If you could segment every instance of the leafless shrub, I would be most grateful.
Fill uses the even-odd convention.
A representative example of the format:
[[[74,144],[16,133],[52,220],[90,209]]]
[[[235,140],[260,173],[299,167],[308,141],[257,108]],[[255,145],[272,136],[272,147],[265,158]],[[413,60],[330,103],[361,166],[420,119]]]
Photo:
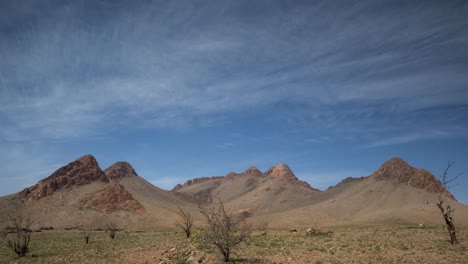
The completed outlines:
[[[176,225],[179,228],[183,230],[187,238],[190,238],[192,228],[193,224],[193,219],[190,213],[191,212],[185,211],[181,208],[179,208],[179,210],[178,214],[180,219],[179,220]]]
[[[89,240],[91,235],[91,231],[89,230],[83,230],[83,237],[85,241],[86,244],[89,244]]]
[[[220,201],[218,207],[205,208],[200,206],[200,210],[206,219],[207,223],[203,230],[203,239],[205,243],[216,246],[222,255],[225,262],[229,261],[232,250],[234,248],[249,237],[252,231],[252,227],[244,221],[238,218],[234,218],[226,213],[223,203]]]
[[[117,226],[112,222],[108,222],[106,228],[106,233],[108,233],[110,238],[113,239],[115,239],[116,235],[116,233],[118,230]]]
[[[16,217],[9,217],[10,222],[9,226],[5,227],[4,233],[6,237],[5,241],[9,248],[10,248],[19,256],[26,256],[29,251],[29,245],[32,231],[31,226],[34,222],[29,218],[24,219],[21,215]]]
[[[450,188],[452,183],[462,175],[462,172],[453,177],[449,178],[448,174],[448,170],[453,166],[454,162],[449,161],[447,166],[442,175],[440,180],[442,185],[436,183],[435,185],[439,194],[438,198],[438,202],[436,202],[437,207],[439,208],[444,218],[450,238],[452,244],[459,244],[456,234],[456,230],[455,225],[453,221],[453,214],[455,210],[448,203],[444,208],[445,199],[444,195],[444,190]]]

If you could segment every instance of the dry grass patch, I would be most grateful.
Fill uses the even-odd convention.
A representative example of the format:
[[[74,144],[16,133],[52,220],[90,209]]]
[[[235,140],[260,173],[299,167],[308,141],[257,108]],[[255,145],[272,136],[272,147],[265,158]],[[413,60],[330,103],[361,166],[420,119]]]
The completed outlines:
[[[262,232],[254,232],[249,240],[233,252],[232,263],[465,263],[468,258],[468,228],[459,228],[459,245],[451,245],[448,239],[445,226],[439,226],[416,228],[412,226],[367,226],[335,227],[333,235],[306,235],[303,229],[295,233],[290,233],[286,230],[269,230],[265,236]],[[0,247],[0,263],[146,263],[159,263],[172,248],[178,249],[185,249],[188,245],[188,241],[181,232],[171,231],[155,231],[147,232],[123,231],[113,240],[104,232],[92,232],[89,244],[83,243],[83,235],[78,231],[54,231],[32,233],[29,255],[19,259],[4,243]],[[208,258],[214,263],[222,263],[217,252],[204,249]],[[175,259],[168,263],[176,263],[181,260]]]

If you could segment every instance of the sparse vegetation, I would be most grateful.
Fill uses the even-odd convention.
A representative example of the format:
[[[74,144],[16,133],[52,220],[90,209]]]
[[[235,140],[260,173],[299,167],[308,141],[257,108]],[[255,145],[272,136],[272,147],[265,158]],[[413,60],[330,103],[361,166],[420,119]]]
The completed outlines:
[[[89,230],[84,230],[83,233],[83,237],[85,241],[85,244],[89,244],[89,241],[91,233]]]
[[[214,245],[222,255],[225,262],[230,260],[232,250],[242,242],[249,238],[252,231],[251,225],[247,224],[243,219],[234,217],[227,214],[225,210],[224,205],[220,200],[218,207],[205,208],[200,206],[200,210],[206,219],[207,223],[203,230],[203,239],[205,243]]]
[[[9,217],[10,225],[6,227],[4,231],[6,236],[5,240],[8,247],[12,249],[18,256],[22,257],[27,255],[29,251],[29,245],[31,237],[32,229],[31,231],[31,226],[34,222],[29,218],[24,218],[20,215],[16,217]]]
[[[436,184],[438,187],[438,192],[439,194],[438,199],[437,206],[440,210],[444,218],[446,225],[450,238],[451,244],[458,244],[459,242],[457,238],[457,234],[455,225],[453,219],[453,214],[455,210],[448,204],[444,207],[445,200],[444,193],[444,189],[448,189],[452,186],[450,186],[457,178],[463,174],[461,173],[453,177],[449,178],[448,174],[448,170],[453,166],[454,162],[449,162],[441,177],[441,181],[442,185]]]
[[[115,239],[116,235],[116,234],[118,230],[117,226],[112,222],[108,222],[106,228],[106,232],[110,235],[108,236],[112,239]]]
[[[191,212],[185,211],[181,208],[179,208],[179,210],[178,214],[180,219],[176,225],[179,228],[184,232],[187,238],[190,238],[192,230],[193,223],[193,219],[190,213]]]
[[[387,225],[385,226],[350,226],[334,227],[335,233],[331,236],[311,237],[301,232],[291,234],[286,230],[280,230],[270,229],[267,236],[262,236],[260,231],[255,231],[244,243],[240,244],[232,254],[231,261],[237,263],[372,263],[466,263],[468,243],[468,230],[466,226],[458,226],[458,237],[460,244],[452,245],[443,240],[448,236],[445,225],[428,225],[423,229],[406,226]],[[173,263],[182,262],[187,254],[179,255],[187,250],[187,240],[180,238],[180,232],[170,231],[119,231],[119,239],[111,242],[107,234],[103,231],[91,231],[91,239],[89,244],[84,244],[81,230],[71,230],[67,231],[55,229],[31,234],[30,250],[28,257],[24,257],[19,260],[15,253],[6,246],[0,246],[0,263],[146,263]],[[204,252],[206,260],[202,263],[218,263],[222,260],[218,252],[211,246],[205,249],[197,246],[198,250]],[[192,245],[194,238],[202,236],[202,232],[194,228],[191,237]],[[171,254],[175,256],[169,260],[165,259]]]

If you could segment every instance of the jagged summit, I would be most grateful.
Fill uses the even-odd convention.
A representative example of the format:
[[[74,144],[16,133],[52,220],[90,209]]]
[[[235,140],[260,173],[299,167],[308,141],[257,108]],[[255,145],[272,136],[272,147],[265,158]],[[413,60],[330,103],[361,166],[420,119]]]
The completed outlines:
[[[109,180],[99,166],[95,158],[91,155],[85,155],[62,167],[46,178],[40,181],[35,185],[29,188],[26,188],[19,193],[21,199],[36,200],[49,195],[59,190],[66,189],[75,186],[79,186],[91,183],[92,182],[108,182]]]
[[[429,192],[434,193],[438,192],[440,189],[447,196],[453,199],[455,199],[453,195],[449,191],[444,188],[439,180],[430,172],[424,169],[418,169],[411,166],[401,158],[395,157],[387,161],[382,164],[379,169],[369,176],[369,178],[373,178],[381,180],[393,180],[398,182],[405,183],[413,187],[424,189]]]
[[[134,177],[138,176],[134,169],[128,162],[124,162],[120,161],[115,163],[106,169],[105,170],[104,172],[108,179],[118,179],[126,177]]]
[[[83,164],[85,164],[91,166],[98,166],[98,163],[94,156],[93,156],[90,154],[86,154],[76,159],[75,161],[77,161]]]
[[[401,182],[407,182],[414,173],[416,169],[410,165],[402,159],[398,157],[395,157],[383,163],[378,170],[370,176],[380,179],[393,179],[397,180]]]
[[[288,165],[287,165],[283,163],[278,164],[278,165],[270,167],[264,174],[265,177],[268,177],[272,179],[281,179],[285,180],[289,183],[301,186],[314,191],[320,191],[310,186],[307,182],[299,180],[291,170]]]
[[[242,175],[246,175],[256,177],[262,177],[263,175],[263,174],[256,166],[252,166],[247,169],[247,170],[242,173]]]
[[[255,166],[252,166],[248,168],[248,169],[241,173],[240,174],[235,172],[230,172],[225,176],[228,178],[230,178],[238,176],[244,176],[257,177],[261,177],[265,175]]]
[[[218,180],[224,178],[223,176],[214,176],[212,177],[203,177],[191,179],[182,184],[178,184],[171,190],[173,191],[177,191],[185,187],[187,187],[196,184],[212,180]]]
[[[265,173],[265,176],[269,176],[275,179],[276,178],[295,179],[297,180],[296,176],[294,174],[291,170],[286,164],[282,163],[281,163],[277,165],[269,168]]]

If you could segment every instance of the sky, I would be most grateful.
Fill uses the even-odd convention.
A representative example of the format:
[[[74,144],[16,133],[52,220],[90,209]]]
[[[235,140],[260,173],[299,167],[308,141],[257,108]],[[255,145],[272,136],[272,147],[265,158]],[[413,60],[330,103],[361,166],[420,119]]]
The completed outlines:
[[[451,190],[459,201],[468,204],[468,1],[380,1],[374,0],[352,1],[218,1],[2,0],[0,4],[0,164],[0,195],[15,193],[49,175],[62,166],[85,154],[93,154],[103,169],[118,161],[128,161],[143,178],[165,190],[194,177],[225,175],[230,171],[241,172],[254,165],[263,171],[279,163],[287,163],[297,177],[323,190],[349,176],[356,177],[369,175],[388,159],[399,156],[416,168],[426,168],[439,177],[450,160],[455,162],[448,175],[465,173]]]

